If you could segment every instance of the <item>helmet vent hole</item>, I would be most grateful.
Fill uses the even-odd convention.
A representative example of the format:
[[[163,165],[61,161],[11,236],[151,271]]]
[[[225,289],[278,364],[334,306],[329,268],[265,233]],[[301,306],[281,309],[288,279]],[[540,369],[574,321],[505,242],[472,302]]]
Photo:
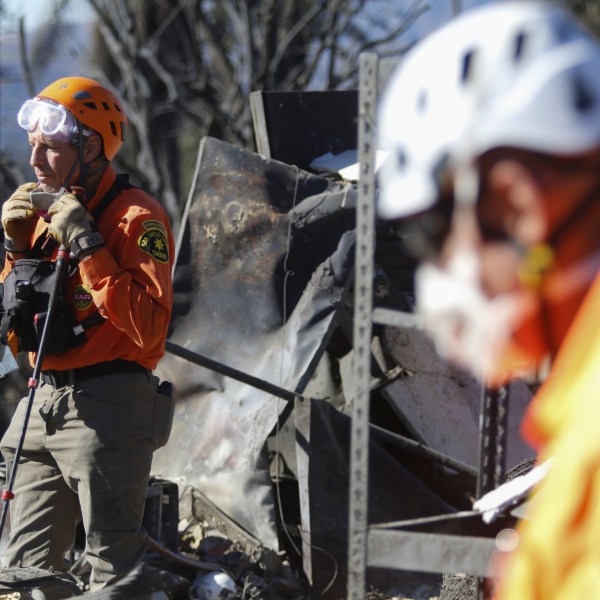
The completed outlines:
[[[467,83],[471,77],[472,73],[474,58],[476,53],[474,49],[465,53],[462,58],[462,65],[460,79],[461,83]]]
[[[596,100],[594,94],[590,89],[586,81],[581,77],[576,74],[572,79],[573,91],[573,104],[577,111],[581,113],[587,112],[593,108]]]
[[[105,102],[103,102],[101,103],[104,110],[108,111],[110,110],[110,106]]]
[[[419,112],[423,113],[426,111],[428,102],[428,95],[426,90],[422,89],[417,96],[416,103],[416,107]]]
[[[93,110],[97,110],[97,106],[95,102],[86,102],[85,101],[84,106]]]
[[[112,121],[110,121],[110,127],[111,131],[114,136],[117,136],[117,130],[114,122]]]
[[[519,62],[524,54],[524,50],[527,39],[527,36],[525,32],[520,32],[515,38],[514,43],[514,47],[513,56],[514,62]]]
[[[400,170],[404,170],[405,166],[406,168],[407,159],[406,155],[403,149],[399,148],[396,153],[396,158],[397,166]]]
[[[443,182],[447,177],[448,172],[450,163],[450,157],[448,153],[444,151],[441,155],[435,164],[433,171],[433,177],[440,190],[443,186]]]

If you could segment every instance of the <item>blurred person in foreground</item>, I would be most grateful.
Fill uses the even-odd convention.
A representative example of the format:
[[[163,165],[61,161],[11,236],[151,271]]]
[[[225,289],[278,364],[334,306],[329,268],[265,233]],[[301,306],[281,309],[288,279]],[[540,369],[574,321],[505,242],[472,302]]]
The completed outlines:
[[[35,365],[39,330],[37,305],[24,310],[61,251],[70,263],[61,293],[61,312],[50,322],[51,334],[41,367],[41,383],[36,392],[15,482],[15,496],[10,506],[11,531],[5,566],[27,566],[65,572],[70,568],[65,558],[75,539],[76,527],[81,520],[85,531],[85,558],[91,567],[90,590],[97,590],[130,572],[144,557],[148,539],[142,521],[153,452],[168,440],[173,412],[173,399],[162,392],[153,371],[164,352],[172,300],[173,238],[166,212],[155,198],[128,183],[126,176],[116,174],[111,162],[123,144],[128,122],[121,103],[113,93],[95,81],[82,77],[63,77],[23,104],[18,115],[19,125],[26,131],[31,149],[30,162],[37,180],[20,186],[2,206],[2,223],[5,235],[6,263],[0,278],[4,283],[3,341],[15,351],[29,351],[31,364]],[[10,472],[21,432],[27,398],[22,399],[0,444]],[[16,272],[21,279],[11,286]]]
[[[422,315],[442,355],[474,372],[486,385],[494,386],[530,372],[549,357],[552,369],[528,409],[521,429],[526,440],[536,448],[539,463],[551,464],[547,474],[532,491],[528,515],[518,525],[519,544],[513,552],[493,562],[499,564],[496,597],[502,600],[528,600],[600,598],[600,367],[600,143],[600,46],[565,9],[539,1],[509,1],[467,11],[426,38],[408,53],[384,92],[378,120],[379,148],[391,152],[380,172],[379,217],[398,220],[410,249],[421,258],[415,277],[416,311]]]

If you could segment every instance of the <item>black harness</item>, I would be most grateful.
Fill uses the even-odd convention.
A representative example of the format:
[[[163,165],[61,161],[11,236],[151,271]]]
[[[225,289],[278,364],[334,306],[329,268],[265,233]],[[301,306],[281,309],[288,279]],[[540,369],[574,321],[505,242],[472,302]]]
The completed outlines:
[[[49,260],[56,250],[58,242],[46,234],[37,239],[28,254],[27,258],[17,260],[2,285],[2,306],[0,312],[0,342],[8,344],[8,332],[13,331],[18,337],[18,351],[37,351],[47,315],[50,293],[54,284],[56,265],[55,261]],[[86,342],[85,331],[104,322],[104,318],[97,311],[80,323],[76,322],[61,293],[53,317],[47,332],[45,354],[50,355],[59,355]],[[98,222],[107,206],[125,189],[134,187],[128,180],[128,174],[119,174],[111,187],[91,213],[95,222]],[[68,277],[78,269],[78,262],[72,258],[70,262]]]

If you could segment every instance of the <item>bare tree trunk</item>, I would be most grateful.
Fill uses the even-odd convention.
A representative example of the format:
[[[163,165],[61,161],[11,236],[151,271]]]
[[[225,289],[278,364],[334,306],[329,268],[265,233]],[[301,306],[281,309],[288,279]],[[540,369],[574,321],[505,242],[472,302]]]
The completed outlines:
[[[396,54],[404,50],[403,34],[428,7],[425,0],[409,0],[406,10],[392,9],[385,0],[254,0],[152,0],[89,0],[98,17],[98,44],[94,51],[101,78],[121,96],[130,119],[130,137],[118,158],[139,182],[161,198],[174,222],[178,222],[179,199],[193,168],[188,151],[181,152],[182,147],[195,150],[201,138],[208,135],[252,149],[254,142],[248,94],[256,90],[293,90],[314,89],[315,84],[330,89],[356,86],[358,57],[363,50],[376,50],[385,43],[385,53]],[[366,7],[378,2],[388,17],[373,26],[367,17]]]
[[[24,23],[24,17],[19,17],[19,42],[21,65],[23,72],[23,76],[28,96],[32,98],[35,94],[31,68],[27,51],[26,37]]]

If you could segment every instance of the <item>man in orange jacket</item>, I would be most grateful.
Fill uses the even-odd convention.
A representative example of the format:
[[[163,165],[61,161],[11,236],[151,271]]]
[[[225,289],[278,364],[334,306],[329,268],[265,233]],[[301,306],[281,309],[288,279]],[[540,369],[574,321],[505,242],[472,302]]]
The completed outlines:
[[[110,163],[123,143],[128,121],[120,101],[107,89],[86,77],[66,77],[51,84],[22,106],[17,121],[28,133],[33,168],[37,181],[20,186],[1,208],[7,258],[1,277],[5,284],[4,309],[12,303],[6,296],[11,275],[27,261],[55,261],[60,247],[70,249],[70,265],[61,295],[70,326],[53,319],[53,337],[61,342],[60,347],[48,347],[43,357],[40,386],[36,393],[15,482],[15,496],[11,503],[11,534],[6,556],[8,566],[32,566],[66,572],[69,567],[64,557],[74,542],[76,526],[82,520],[86,539],[85,556],[91,567],[90,588],[95,591],[130,571],[143,559],[148,538],[141,526],[153,452],[169,439],[174,400],[159,391],[159,381],[152,373],[164,351],[172,301],[173,238],[166,212],[154,198],[116,174]],[[22,400],[2,440],[1,450],[10,469],[17,446],[27,399]],[[31,350],[31,365],[35,364],[37,349],[18,320],[3,322],[3,333],[12,348]],[[49,207],[36,204],[37,192],[48,192],[55,200]]]
[[[528,410],[522,429],[527,440],[536,447],[541,462],[551,459],[548,473],[532,492],[529,513],[518,527],[519,541],[515,551],[494,563],[501,565],[496,600],[565,600],[600,597],[600,440],[596,427],[600,417],[600,326],[598,316],[600,305],[600,52],[599,44],[565,10],[551,4],[531,1],[503,2],[468,11],[434,33],[409,52],[385,92],[379,117],[380,145],[392,155],[381,169],[380,216],[403,221],[405,241],[422,259],[416,274],[417,307],[427,322],[441,352],[492,385],[529,372],[549,357],[552,369]]]

